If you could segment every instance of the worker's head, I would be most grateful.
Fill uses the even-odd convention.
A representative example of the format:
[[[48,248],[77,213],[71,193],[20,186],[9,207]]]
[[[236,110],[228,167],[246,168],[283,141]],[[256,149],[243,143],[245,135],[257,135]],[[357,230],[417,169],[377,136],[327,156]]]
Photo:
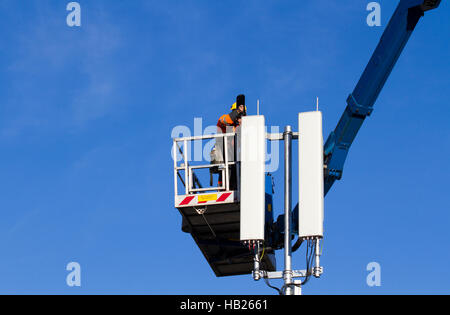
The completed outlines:
[[[237,103],[235,103],[231,106],[231,110],[233,111],[237,111],[236,112],[241,115],[245,114],[246,116],[246,106],[244,105],[240,105],[238,108]]]
[[[247,111],[245,104],[245,95],[241,94],[242,95],[238,95],[236,99],[236,108],[239,114],[245,116]]]

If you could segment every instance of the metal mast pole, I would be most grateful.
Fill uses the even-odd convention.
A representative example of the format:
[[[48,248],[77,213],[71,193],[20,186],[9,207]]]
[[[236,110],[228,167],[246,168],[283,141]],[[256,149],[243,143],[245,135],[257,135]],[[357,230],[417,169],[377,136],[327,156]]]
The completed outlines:
[[[293,271],[292,270],[292,261],[291,256],[292,252],[291,245],[291,215],[292,193],[292,148],[291,148],[293,132],[291,126],[286,126],[283,136],[284,137],[285,161],[285,172],[284,176],[285,184],[285,198],[284,202],[285,206],[285,237],[284,241],[285,259],[285,268],[283,276],[285,284],[285,295],[293,295],[292,284]]]

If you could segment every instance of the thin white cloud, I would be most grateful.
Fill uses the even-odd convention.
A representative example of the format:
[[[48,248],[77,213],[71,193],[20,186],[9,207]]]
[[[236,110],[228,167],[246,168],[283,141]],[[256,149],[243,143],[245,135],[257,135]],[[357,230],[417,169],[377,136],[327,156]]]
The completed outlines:
[[[16,34],[7,52],[14,57],[6,70],[10,86],[8,93],[1,101],[7,114],[1,119],[0,137],[12,137],[27,132],[35,132],[37,128],[64,128],[77,129],[114,111],[117,97],[114,93],[118,85],[115,73],[118,64],[113,55],[121,48],[123,37],[120,30],[104,12],[91,7],[89,23],[83,23],[81,28],[77,29],[68,27],[63,19],[65,12],[57,12],[43,3],[32,19],[27,21],[26,25],[17,26]],[[74,86],[67,89],[67,84],[73,76]],[[60,86],[60,81],[64,81],[66,85]]]

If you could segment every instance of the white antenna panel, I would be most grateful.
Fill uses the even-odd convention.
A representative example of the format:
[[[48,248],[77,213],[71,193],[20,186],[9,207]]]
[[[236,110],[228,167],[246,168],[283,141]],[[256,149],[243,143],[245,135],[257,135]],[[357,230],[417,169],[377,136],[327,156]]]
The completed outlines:
[[[265,165],[266,143],[265,121],[264,116],[245,116],[242,118],[240,147],[241,153],[241,187],[240,198],[241,202],[240,207],[240,235],[241,241],[256,240],[264,240],[265,212]]]
[[[324,186],[323,143],[322,120],[322,114],[319,110],[314,112],[299,113],[299,140],[298,144],[299,150],[299,238],[305,238],[312,237],[319,238],[323,238],[324,204]]]

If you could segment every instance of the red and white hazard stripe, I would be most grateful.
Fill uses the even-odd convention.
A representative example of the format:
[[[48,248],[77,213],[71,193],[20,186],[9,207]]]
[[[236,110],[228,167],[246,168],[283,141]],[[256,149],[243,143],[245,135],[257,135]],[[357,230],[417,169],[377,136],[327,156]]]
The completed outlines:
[[[206,205],[211,205],[223,203],[229,203],[236,202],[235,198],[236,196],[235,191],[229,191],[227,192],[222,192],[210,194],[187,195],[181,196],[176,196],[175,201],[175,207],[188,207]]]

